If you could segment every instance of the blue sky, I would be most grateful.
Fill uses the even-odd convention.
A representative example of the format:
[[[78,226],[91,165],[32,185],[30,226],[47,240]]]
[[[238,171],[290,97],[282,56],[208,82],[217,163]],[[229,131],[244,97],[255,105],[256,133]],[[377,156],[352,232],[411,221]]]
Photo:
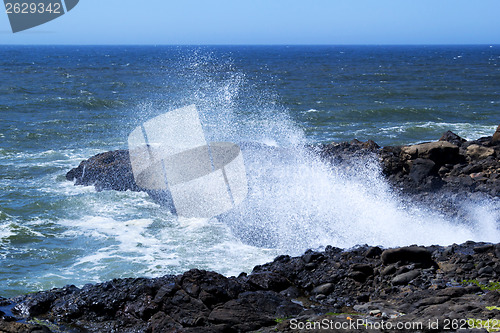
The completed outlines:
[[[179,0],[175,1],[161,0],[136,1],[130,0],[80,0],[79,4],[71,11],[65,15],[45,24],[26,31],[12,34],[6,13],[0,13],[0,44],[500,44],[500,0],[296,0]]]

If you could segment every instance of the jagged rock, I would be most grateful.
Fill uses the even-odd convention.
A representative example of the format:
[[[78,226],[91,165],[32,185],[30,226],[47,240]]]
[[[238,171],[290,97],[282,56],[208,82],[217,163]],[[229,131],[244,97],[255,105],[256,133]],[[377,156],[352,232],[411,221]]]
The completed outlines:
[[[111,331],[120,332],[239,332],[253,331],[270,332],[291,330],[291,320],[309,323],[326,318],[335,322],[346,321],[346,312],[354,320],[384,321],[394,323],[403,318],[407,321],[437,319],[442,322],[446,318],[496,318],[494,312],[486,307],[497,306],[500,293],[488,281],[498,279],[500,260],[495,254],[500,245],[469,242],[444,248],[439,246],[386,249],[380,256],[369,257],[365,255],[372,248],[365,246],[345,251],[330,246],[324,251],[310,251],[303,257],[279,256],[273,262],[255,267],[252,274],[228,278],[216,273],[193,269],[181,275],[157,278],[117,279],[108,282],[76,288],[72,286],[10,299],[0,299],[0,307],[15,305],[14,317],[0,315],[0,331],[13,332],[34,332],[65,331],[69,327],[74,333]],[[280,292],[274,291],[285,287],[272,281],[286,281],[288,287]],[[432,258],[439,258],[439,269],[433,265]],[[28,321],[36,314],[37,326]],[[308,264],[315,264],[315,269],[307,269]]]
[[[466,140],[451,131],[446,131],[439,140],[440,141],[446,141],[451,143],[460,147]]]
[[[500,125],[499,125],[496,130],[496,131],[493,135],[492,139],[492,143],[496,144],[499,143],[500,143]]]
[[[281,291],[285,289],[290,285],[288,280],[282,276],[278,274],[271,272],[260,272],[249,275],[248,281],[251,285],[255,285],[260,289],[277,291],[277,292]]]
[[[410,146],[389,146],[381,148],[374,142],[370,140],[363,142],[356,140],[349,142],[333,143],[325,145],[321,144],[310,148],[326,161],[343,166],[347,169],[355,169],[359,167],[359,159],[378,157],[384,174],[390,183],[398,190],[415,195],[442,192],[482,192],[494,196],[500,196],[500,161],[495,157],[500,155],[500,141],[492,142],[492,137],[487,137],[472,141],[465,141],[457,135],[449,131],[441,137],[440,141],[424,143]],[[68,180],[74,180],[76,185],[93,185],[98,190],[108,189],[141,191],[135,183],[127,150],[118,150],[100,154],[81,162],[79,166],[69,171],[66,176]],[[154,191],[147,192],[157,202],[162,203],[164,196],[160,196]],[[259,148],[266,149],[265,145]]]
[[[87,160],[82,161],[78,167],[70,170],[66,175],[66,180],[75,181],[75,185],[95,186],[96,190],[112,190],[125,191],[127,190],[138,191],[142,190],[136,184],[133,176],[132,167],[130,161],[128,150],[116,150],[95,155]]]

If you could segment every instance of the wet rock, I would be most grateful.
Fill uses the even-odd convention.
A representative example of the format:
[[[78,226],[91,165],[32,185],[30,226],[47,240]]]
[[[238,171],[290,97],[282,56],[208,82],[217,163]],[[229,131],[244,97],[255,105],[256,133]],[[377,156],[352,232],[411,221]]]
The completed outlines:
[[[375,247],[371,247],[363,254],[368,258],[374,258],[379,257],[382,253],[383,252],[381,248],[376,246]]]
[[[370,265],[366,264],[354,264],[351,266],[351,270],[360,272],[366,275],[366,276],[370,276],[373,275],[374,271],[372,267]]]
[[[346,320],[346,312],[355,319],[398,321],[404,312],[405,321],[451,318],[490,318],[495,314],[486,308],[495,305],[500,296],[498,291],[486,287],[500,268],[500,261],[493,253],[500,245],[468,242],[444,248],[439,246],[387,249],[378,257],[370,258],[365,255],[370,248],[366,246],[357,247],[347,251],[329,247],[324,252],[308,251],[309,264],[314,263],[316,269],[308,270],[303,257],[284,257],[256,267],[252,274],[228,278],[216,273],[193,269],[181,275],[156,278],[119,279],[80,288],[72,286],[10,299],[0,299],[0,331],[36,331],[48,327],[52,330],[64,332],[70,326],[75,333],[112,331],[119,332],[203,332],[290,331],[290,318],[308,322],[323,318],[327,312],[333,321]],[[9,322],[6,312],[13,304],[18,311],[17,318]],[[439,259],[439,270],[429,261],[429,254]],[[38,325],[30,324],[29,319],[36,314]],[[26,323],[17,323],[22,318]]]
[[[422,183],[424,179],[431,175],[436,173],[436,163],[429,159],[418,158],[410,162],[410,170],[409,177],[416,183]]]
[[[334,289],[334,287],[335,287],[333,283],[326,283],[316,287],[312,290],[312,294],[315,295],[320,294],[327,295],[331,293]]]
[[[296,315],[302,308],[294,306],[291,302],[281,295],[270,291],[259,291],[253,293],[247,292],[240,295],[238,299],[232,300],[214,309],[210,314],[208,320],[213,323],[218,324],[227,324],[240,331],[246,331],[255,330],[261,327],[276,324],[275,320],[278,308],[288,305],[292,312],[285,315]]]
[[[405,263],[418,263],[422,264],[426,267],[437,266],[437,265],[432,259],[431,253],[426,249],[422,247],[413,246],[411,247],[405,247],[385,250],[381,256],[381,260],[385,265],[398,262]]]
[[[393,285],[405,285],[420,275],[420,271],[416,270],[415,270],[400,274],[395,276],[391,281]]]
[[[494,250],[494,245],[492,244],[488,244],[486,245],[478,246],[473,248],[473,251],[476,253],[484,253],[489,252]]]
[[[311,263],[316,261],[321,260],[325,257],[324,256],[322,253],[313,251],[308,251],[302,256],[302,260],[306,263]]]
[[[466,140],[462,138],[458,135],[454,133],[451,131],[446,131],[439,140],[440,141],[446,141],[451,143],[457,146],[461,146]]]
[[[491,266],[487,266],[480,269],[479,268],[478,275],[482,277],[483,276],[491,276],[495,275],[495,272]]]
[[[273,290],[278,292],[283,290],[289,287],[290,285],[289,281],[284,277],[278,274],[271,272],[261,272],[252,274],[248,278],[248,283],[257,287],[264,290]]]
[[[66,180],[75,181],[75,185],[95,186],[96,190],[113,190],[124,191],[128,190],[137,191],[141,190],[136,184],[134,179],[128,150],[116,150],[98,154],[86,160],[82,161],[78,167],[70,170],[66,175]]]
[[[360,158],[367,159],[378,159],[382,168],[382,172],[396,189],[414,195],[416,200],[424,200],[429,193],[438,194],[442,199],[447,192],[457,193],[461,191],[485,193],[492,196],[500,196],[500,161],[496,158],[500,153],[500,140],[494,141],[498,136],[481,138],[473,141],[465,141],[454,133],[448,131],[441,137],[440,141],[423,143],[410,146],[389,146],[380,148],[376,143],[370,140],[363,142],[356,140],[338,143],[324,144],[308,147],[326,161],[342,166],[346,169],[358,169]],[[98,190],[127,190],[140,191],[134,180],[127,150],[118,150],[99,154],[81,162],[79,166],[69,171],[65,177],[69,180],[74,180],[76,185],[93,185]],[[167,206],[171,204],[163,195],[153,191],[147,191],[154,200]],[[310,265],[309,269],[314,269],[314,265]]]
[[[354,280],[354,281],[361,282],[365,282],[368,276],[362,272],[358,271],[351,271],[348,276]]]

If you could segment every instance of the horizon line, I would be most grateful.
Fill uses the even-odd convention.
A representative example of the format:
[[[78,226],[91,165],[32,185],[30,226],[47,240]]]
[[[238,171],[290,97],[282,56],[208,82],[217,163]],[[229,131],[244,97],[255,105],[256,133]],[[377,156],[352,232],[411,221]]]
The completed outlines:
[[[42,43],[44,44],[12,43],[0,44],[0,46],[155,46],[153,47],[162,46],[184,46],[188,47],[215,46],[281,46],[285,47],[290,46],[491,46],[500,46],[500,43],[425,43],[411,43],[405,44],[383,43],[344,43],[338,44],[316,43],[307,44],[303,43],[292,44],[282,43],[271,44],[266,43],[258,44],[260,43],[238,44],[223,43],[203,44],[169,44],[165,43],[151,44],[107,44],[100,43],[94,44],[50,44]]]

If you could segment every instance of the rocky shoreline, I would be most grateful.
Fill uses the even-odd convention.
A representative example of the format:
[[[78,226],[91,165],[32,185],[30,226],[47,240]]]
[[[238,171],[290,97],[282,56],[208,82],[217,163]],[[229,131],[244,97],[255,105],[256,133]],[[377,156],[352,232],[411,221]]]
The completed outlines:
[[[80,288],[72,286],[5,299],[0,297],[0,332],[286,332],[290,331],[389,332],[401,331],[418,332],[483,332],[500,330],[500,244],[466,242],[460,245],[419,247],[415,246],[386,249],[366,245],[347,250],[331,247],[319,252],[310,250],[300,257],[279,256],[273,262],[255,267],[250,274],[241,274],[237,277],[226,277],[214,272],[191,270],[181,275],[152,278],[119,279]],[[355,168],[351,162],[358,157],[369,156],[379,160],[382,172],[394,189],[414,199],[436,203],[437,196],[443,209],[455,212],[455,200],[473,196],[496,198],[500,197],[500,125],[493,136],[468,142],[449,131],[438,141],[409,146],[380,147],[372,141],[355,141],[308,147],[326,161]],[[93,185],[98,190],[142,191],[134,182],[127,150],[119,150],[95,155],[67,173],[66,178],[78,185]]]
[[[426,332],[444,331],[455,332],[488,332],[483,327],[500,328],[500,245],[469,242],[461,245],[420,247],[414,246],[382,250],[378,247],[361,246],[347,251],[329,246],[322,252],[308,251],[300,257],[280,256],[270,263],[255,267],[251,273],[229,278],[217,273],[193,269],[181,275],[155,278],[119,279],[80,288],[72,286],[22,296],[12,299],[0,299],[0,332],[277,332],[312,332],[326,330],[344,332],[393,332],[397,331]]]
[[[354,160],[358,157],[371,155],[379,160],[383,173],[394,188],[410,194],[460,191],[468,193],[478,192],[487,194],[494,197],[500,196],[500,125],[493,136],[485,137],[475,140],[467,141],[456,134],[448,131],[437,141],[407,146],[387,146],[382,148],[372,141],[361,142],[357,140],[347,142],[316,145],[308,148],[327,161],[348,166],[350,161]],[[135,182],[127,150],[117,150],[98,154],[81,162],[79,166],[71,170],[66,174],[66,178],[78,185],[95,186],[96,190],[141,191]]]

